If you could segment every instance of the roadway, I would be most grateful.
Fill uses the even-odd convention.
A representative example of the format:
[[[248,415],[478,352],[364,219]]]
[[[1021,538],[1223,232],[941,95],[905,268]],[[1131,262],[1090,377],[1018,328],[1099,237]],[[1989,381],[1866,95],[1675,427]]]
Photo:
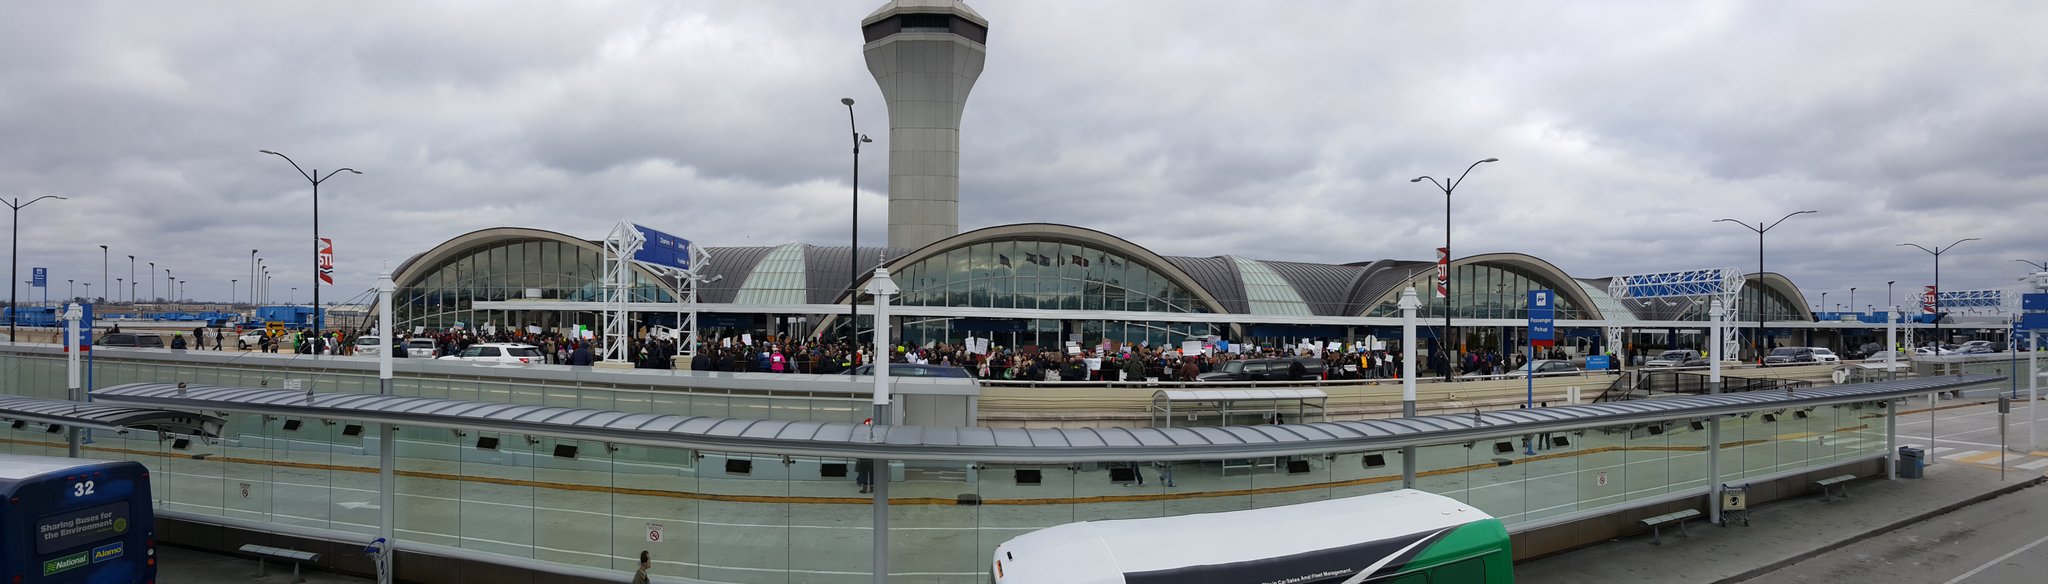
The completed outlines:
[[[1815,583],[1820,584],[2029,584],[2043,582],[2048,571],[2048,487],[2037,486],[1985,501],[1813,557],[1748,581],[1753,584]]]

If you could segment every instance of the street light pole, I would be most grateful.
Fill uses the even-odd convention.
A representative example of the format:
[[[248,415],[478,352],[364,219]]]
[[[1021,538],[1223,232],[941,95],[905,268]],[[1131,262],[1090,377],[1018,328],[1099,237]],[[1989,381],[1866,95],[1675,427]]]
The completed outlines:
[[[2037,272],[2048,272],[2048,263],[2031,261],[2022,259],[2015,259],[2014,261],[2025,263],[2036,268]]]
[[[249,298],[253,305],[254,301],[255,303],[257,282],[256,278],[257,262],[257,256],[258,250],[252,248],[251,253],[251,272],[250,277],[252,289],[251,294]]]
[[[109,245],[99,245],[103,252],[103,278],[101,283],[103,292],[111,294],[112,288],[108,286],[110,273],[109,264]]]
[[[155,279],[153,275],[156,269],[156,264],[153,262],[147,262],[147,264],[150,268],[150,272],[152,276],[149,281],[152,283],[152,301],[154,302],[158,297],[155,285]]]
[[[1977,238],[1965,238],[1952,243],[1945,247],[1937,247],[1933,249],[1911,243],[1902,243],[1895,246],[1912,246],[1934,255],[1934,288],[1933,309],[1935,317],[1933,330],[1935,341],[1934,353],[1938,355],[1945,342],[1941,332],[1941,299],[1942,289],[1940,285],[1940,258],[1941,254],[1951,250],[1962,242],[1981,240]]]
[[[1415,178],[1409,182],[1417,182],[1428,180],[1446,195],[1446,209],[1444,259],[1445,264],[1443,278],[1437,285],[1443,289],[1444,297],[1444,327],[1439,339],[1445,365],[1443,380],[1447,382],[1451,381],[1455,367],[1455,362],[1451,353],[1451,319],[1453,303],[1453,295],[1449,287],[1451,254],[1451,197],[1454,190],[1478,164],[1497,162],[1498,158],[1486,158],[1473,163],[1455,180],[1445,183],[1426,175]]]
[[[847,286],[849,308],[848,337],[857,347],[857,292],[853,287],[859,276],[858,261],[858,229],[859,157],[862,144],[873,142],[867,136],[858,132],[853,109],[854,101],[850,98],[841,98],[841,103],[847,107],[853,148],[852,223],[849,256],[849,281]],[[883,345],[877,343],[878,349]],[[888,356],[885,352],[883,358]]]
[[[229,306],[233,307],[235,304],[236,295],[238,294],[238,285],[239,279],[231,279],[230,294],[230,299]]]
[[[130,289],[131,293],[129,301],[132,305],[135,301],[134,289],[135,279],[135,256],[132,255],[128,255],[131,265],[130,275],[126,281],[128,282],[127,287]]]
[[[320,305],[320,286],[321,282],[319,217],[318,210],[318,190],[321,183],[344,171],[359,175],[360,171],[345,167],[328,173],[322,177],[316,169],[309,174],[286,155],[271,150],[260,150],[261,153],[271,154],[284,159],[312,184],[314,252],[313,284],[312,289],[313,299],[314,331],[316,335],[324,331],[324,313]]]
[[[8,316],[9,344],[15,343],[16,335],[16,323],[19,317],[18,290],[18,251],[19,211],[23,208],[45,199],[67,200],[67,197],[47,195],[22,203],[19,197],[9,199],[0,199],[0,203],[4,203],[13,210],[10,252],[10,299],[8,307]]]
[[[1758,268],[1756,276],[1757,284],[1756,288],[1757,300],[1751,304],[1750,309],[1756,311],[1757,325],[1756,335],[1752,338],[1753,354],[1760,364],[1763,358],[1764,312],[1762,308],[1764,303],[1764,292],[1761,287],[1764,276],[1764,237],[1767,232],[1793,216],[1804,214],[1818,213],[1814,210],[1805,210],[1790,213],[1766,226],[1761,220],[1754,226],[1739,220],[1724,218],[1713,222],[1732,222],[1756,232],[1758,236]],[[1738,302],[1738,313],[1741,306]]]

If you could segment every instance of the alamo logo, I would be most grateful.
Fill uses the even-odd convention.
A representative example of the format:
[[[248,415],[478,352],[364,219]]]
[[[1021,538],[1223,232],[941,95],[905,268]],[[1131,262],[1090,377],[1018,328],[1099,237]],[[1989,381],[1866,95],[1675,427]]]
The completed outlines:
[[[98,563],[123,556],[125,546],[123,542],[118,542],[99,547],[92,550],[91,563]]]

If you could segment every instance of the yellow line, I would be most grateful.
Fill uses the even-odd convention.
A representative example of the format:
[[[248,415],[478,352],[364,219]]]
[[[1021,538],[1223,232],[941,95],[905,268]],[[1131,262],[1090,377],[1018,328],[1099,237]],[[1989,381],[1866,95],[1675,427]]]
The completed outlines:
[[[2000,451],[1996,451],[1961,457],[1954,459],[1959,462],[1970,463],[1982,463],[1988,460],[1992,460],[2002,456],[2004,453]]]

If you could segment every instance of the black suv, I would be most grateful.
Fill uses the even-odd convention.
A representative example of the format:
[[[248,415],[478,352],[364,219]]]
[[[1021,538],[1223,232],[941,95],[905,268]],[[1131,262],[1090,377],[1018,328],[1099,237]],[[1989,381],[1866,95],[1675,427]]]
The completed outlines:
[[[1763,362],[1763,366],[1773,366],[1817,363],[1818,361],[1811,348],[1803,347],[1781,347],[1772,350],[1765,358]]]
[[[160,336],[153,334],[127,333],[108,333],[100,335],[92,341],[94,346],[113,347],[163,348],[164,344]]]
[[[1326,368],[1322,360],[1307,358],[1282,358],[1278,359],[1254,359],[1226,361],[1216,367],[1214,371],[1201,374],[1196,378],[1200,381],[1275,381],[1319,379]]]

